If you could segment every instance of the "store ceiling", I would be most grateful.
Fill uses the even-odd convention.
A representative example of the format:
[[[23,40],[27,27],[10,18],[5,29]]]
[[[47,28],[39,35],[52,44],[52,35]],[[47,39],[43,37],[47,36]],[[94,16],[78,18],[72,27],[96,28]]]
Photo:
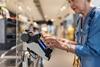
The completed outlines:
[[[7,8],[11,11],[18,14],[21,14],[28,17],[29,18],[37,21],[38,20],[47,20],[51,19],[55,21],[55,20],[59,19],[57,20],[63,20],[68,14],[72,12],[70,9],[66,0],[8,0],[6,1],[7,5]]]

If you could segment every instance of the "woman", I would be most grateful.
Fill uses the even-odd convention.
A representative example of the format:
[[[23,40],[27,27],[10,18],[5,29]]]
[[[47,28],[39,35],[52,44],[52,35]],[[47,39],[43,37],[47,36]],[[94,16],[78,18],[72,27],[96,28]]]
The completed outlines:
[[[91,6],[91,0],[69,0],[67,1],[71,4],[70,5],[74,12],[82,15],[81,20],[81,22],[78,22],[76,34],[76,42],[69,41],[65,39],[59,39],[52,36],[50,36],[43,34],[44,39],[45,41],[48,45],[48,47],[54,48],[58,48],[66,51],[74,53],[79,57],[80,61],[80,67],[99,67],[100,65],[100,25],[99,27],[100,23],[100,9],[95,7]]]

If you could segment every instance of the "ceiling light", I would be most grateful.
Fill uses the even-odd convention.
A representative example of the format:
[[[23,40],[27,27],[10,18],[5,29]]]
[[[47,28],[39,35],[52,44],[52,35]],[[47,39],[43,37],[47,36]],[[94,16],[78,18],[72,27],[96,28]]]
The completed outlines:
[[[18,6],[18,8],[21,12],[23,10],[21,6]]]
[[[51,19],[51,21],[54,21],[54,19]]]
[[[61,7],[60,11],[64,11],[68,6],[68,4],[65,4],[65,5]]]
[[[59,10],[64,11],[66,8],[66,6],[64,6]]]

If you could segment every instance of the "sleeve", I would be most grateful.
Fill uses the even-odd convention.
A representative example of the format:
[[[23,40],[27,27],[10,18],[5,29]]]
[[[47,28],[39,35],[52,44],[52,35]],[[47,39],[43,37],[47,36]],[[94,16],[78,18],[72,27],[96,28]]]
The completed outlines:
[[[80,44],[76,45],[75,52],[78,56],[100,56],[100,16],[96,18],[93,23],[90,27],[89,31],[88,36],[87,42],[83,45]]]

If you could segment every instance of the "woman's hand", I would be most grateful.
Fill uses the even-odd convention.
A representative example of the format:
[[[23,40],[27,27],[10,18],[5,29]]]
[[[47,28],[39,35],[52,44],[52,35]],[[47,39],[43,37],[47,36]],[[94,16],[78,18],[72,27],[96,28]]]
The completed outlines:
[[[57,48],[65,50],[67,49],[67,46],[68,40],[64,39],[60,39],[53,36],[47,35],[49,34],[44,34],[43,36],[43,40],[44,40],[48,47],[53,48]]]
[[[71,52],[76,52],[74,51],[76,46],[76,42],[72,41],[62,38],[57,38],[48,34],[44,34],[42,35],[43,39],[49,48],[56,48],[64,50]]]
[[[75,53],[76,44],[78,44],[74,41],[72,41],[65,39],[59,39],[59,41],[63,43],[61,44],[65,46],[63,47],[67,47],[63,50],[67,50],[67,52],[70,52]]]

